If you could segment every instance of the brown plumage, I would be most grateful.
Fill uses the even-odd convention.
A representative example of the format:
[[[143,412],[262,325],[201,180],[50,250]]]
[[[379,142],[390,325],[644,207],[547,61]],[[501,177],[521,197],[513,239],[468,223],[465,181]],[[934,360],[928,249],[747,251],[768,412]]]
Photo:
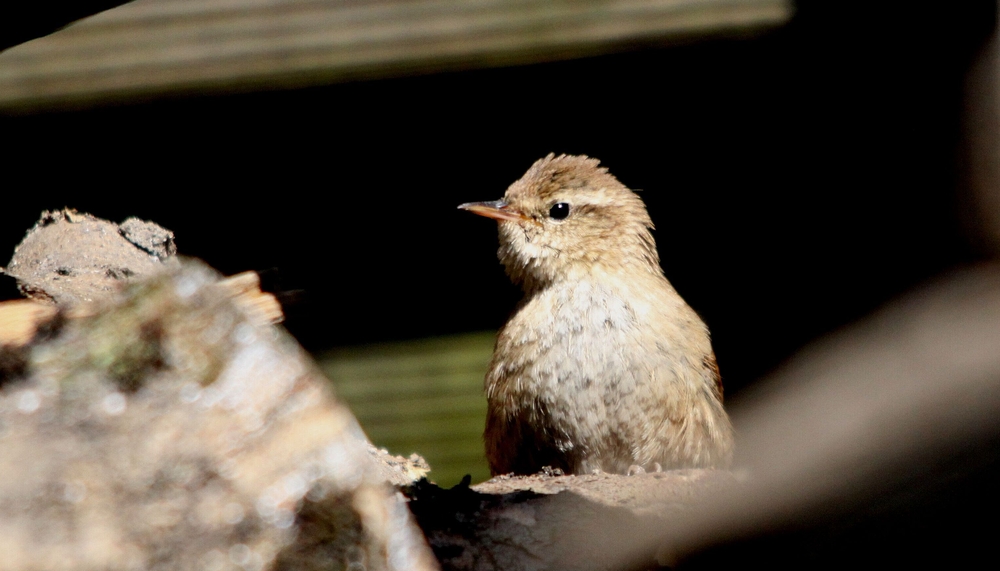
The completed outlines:
[[[512,280],[521,285],[526,295],[498,335],[494,355],[485,380],[488,408],[485,434],[486,454],[493,474],[531,474],[547,466],[571,473],[609,472],[624,473],[637,466],[645,469],[726,466],[730,462],[733,444],[732,426],[722,406],[722,389],[707,327],[664,277],[651,230],[653,226],[641,199],[588,157],[550,155],[536,162],[497,202],[463,204],[459,207],[498,220],[500,243],[499,256]]]

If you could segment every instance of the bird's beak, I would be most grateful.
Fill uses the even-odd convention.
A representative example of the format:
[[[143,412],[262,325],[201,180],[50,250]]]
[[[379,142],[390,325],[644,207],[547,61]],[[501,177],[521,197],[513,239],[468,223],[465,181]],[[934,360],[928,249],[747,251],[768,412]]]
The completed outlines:
[[[503,200],[486,202],[474,202],[462,204],[457,207],[460,209],[466,210],[478,215],[499,220],[504,220],[518,222],[529,220],[529,217],[517,210],[512,208]]]

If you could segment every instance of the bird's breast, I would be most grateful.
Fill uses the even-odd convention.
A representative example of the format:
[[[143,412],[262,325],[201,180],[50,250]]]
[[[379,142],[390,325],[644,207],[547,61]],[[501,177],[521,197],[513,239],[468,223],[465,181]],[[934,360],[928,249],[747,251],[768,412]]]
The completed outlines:
[[[503,419],[494,425],[519,427],[511,431],[521,436],[531,434],[532,447],[543,442],[565,455],[567,464],[621,471],[636,461],[640,465],[662,459],[665,465],[684,464],[671,456],[676,450],[667,440],[678,437],[677,454],[688,454],[684,427],[692,422],[691,437],[697,440],[704,426],[723,424],[721,404],[713,400],[715,379],[705,360],[713,354],[705,325],[668,285],[653,295],[594,282],[578,282],[533,293],[499,332],[495,354],[485,381],[491,417]]]
[[[487,378],[487,393],[498,393],[529,407],[536,399],[547,405],[565,405],[565,399],[589,399],[595,401],[571,403],[569,408],[605,406],[606,392],[618,398],[634,390],[637,379],[649,358],[648,352],[657,350],[657,333],[648,321],[653,313],[650,302],[640,297],[631,296],[617,288],[586,282],[579,282],[538,292],[525,301],[500,332],[491,370]]]

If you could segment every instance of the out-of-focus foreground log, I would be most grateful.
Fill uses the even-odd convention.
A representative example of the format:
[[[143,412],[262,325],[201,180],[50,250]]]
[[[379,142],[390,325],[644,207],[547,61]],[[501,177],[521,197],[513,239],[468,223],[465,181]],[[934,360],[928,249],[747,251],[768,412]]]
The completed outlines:
[[[364,435],[349,412],[334,399],[326,380],[285,332],[250,319],[217,284],[220,276],[198,262],[183,262],[126,288],[81,317],[65,320],[41,340],[12,351],[23,361],[18,373],[8,374],[0,388],[0,542],[4,569],[327,569],[331,568],[428,569],[436,566],[401,497],[384,482]]]

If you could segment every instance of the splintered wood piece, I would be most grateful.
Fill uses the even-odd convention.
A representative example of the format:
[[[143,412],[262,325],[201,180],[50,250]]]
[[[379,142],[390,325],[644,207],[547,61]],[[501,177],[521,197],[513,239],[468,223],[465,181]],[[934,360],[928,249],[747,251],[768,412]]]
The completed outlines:
[[[7,345],[22,346],[28,343],[34,336],[39,325],[53,318],[58,311],[56,306],[29,299],[8,301],[0,303],[0,345]]]
[[[284,317],[281,305],[273,295],[260,290],[260,277],[255,271],[247,271],[223,279],[215,284],[227,290],[237,304],[250,315],[251,319],[258,323],[268,323],[275,324],[283,321]]]

